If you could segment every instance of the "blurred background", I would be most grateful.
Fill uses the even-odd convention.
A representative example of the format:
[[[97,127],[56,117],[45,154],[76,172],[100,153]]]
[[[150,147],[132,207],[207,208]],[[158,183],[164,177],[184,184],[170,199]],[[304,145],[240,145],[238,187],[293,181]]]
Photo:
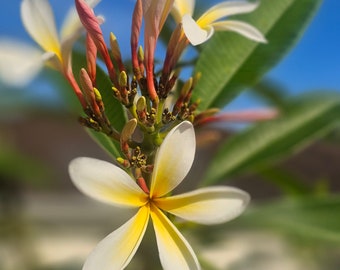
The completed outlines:
[[[91,139],[89,135],[77,122],[77,114],[64,102],[66,85],[62,78],[53,71],[44,70],[30,82],[21,87],[8,85],[0,73],[0,269],[7,270],[68,270],[79,269],[87,255],[100,240],[128,219],[130,213],[95,202],[80,194],[71,184],[67,170],[69,161],[78,156],[86,156],[110,160],[109,156]],[[200,257],[204,269],[257,270],[340,269],[340,217],[333,214],[340,211],[340,198],[332,195],[340,191],[340,156],[339,135],[336,130],[323,139],[316,142],[288,158],[281,160],[272,171],[260,174],[253,172],[230,179],[228,184],[242,188],[252,195],[252,205],[243,217],[220,227],[195,227],[184,232]],[[336,0],[324,0],[320,9],[297,45],[265,78],[275,87],[275,97],[283,99],[317,90],[329,90],[340,92],[340,15],[340,2]],[[198,150],[193,169],[187,179],[196,179],[187,182],[180,188],[187,190],[195,187],[221,141],[236,132],[234,124],[218,126],[207,126],[197,131]],[[120,43],[125,60],[129,58],[129,32],[130,22],[134,1],[103,1],[95,9],[98,14],[103,14],[106,20],[102,30],[107,37],[110,31],[114,32]],[[2,1],[3,6],[0,10],[0,42],[8,38],[34,45],[23,26],[20,17],[20,0]],[[249,90],[242,94],[226,107],[225,111],[233,111],[266,107],[269,103],[267,95]],[[311,190],[319,196],[304,200],[293,200],[285,194],[282,182],[286,179],[298,179],[302,190]],[[148,241],[143,242],[141,250],[128,269],[149,269],[142,258],[153,255],[156,250],[152,233],[148,232]],[[71,0],[50,0],[56,15],[57,26],[60,26],[64,15],[73,4]],[[262,222],[278,213],[279,217],[266,223]],[[207,7],[219,1],[201,1]],[[316,222],[322,224],[314,227],[308,225]],[[0,58],[0,65],[6,66],[4,60]],[[326,225],[330,230],[322,230],[322,225]]]

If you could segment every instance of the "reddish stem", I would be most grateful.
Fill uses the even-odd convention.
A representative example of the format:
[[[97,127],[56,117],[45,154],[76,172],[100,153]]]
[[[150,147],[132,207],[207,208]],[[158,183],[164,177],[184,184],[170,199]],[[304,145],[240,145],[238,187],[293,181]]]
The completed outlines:
[[[139,177],[138,179],[137,177],[137,182],[138,184],[141,188],[146,194],[149,194],[150,192],[145,180],[143,177]]]

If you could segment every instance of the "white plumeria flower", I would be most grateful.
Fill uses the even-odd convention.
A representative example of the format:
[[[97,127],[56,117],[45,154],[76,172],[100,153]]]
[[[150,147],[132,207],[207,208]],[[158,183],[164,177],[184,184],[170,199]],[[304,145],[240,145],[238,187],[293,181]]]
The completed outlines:
[[[31,82],[34,77],[39,73],[43,66],[43,60],[42,55],[40,50],[35,47],[29,45],[12,39],[2,38],[0,41],[0,81],[5,83],[8,85],[16,87],[22,87]]]
[[[113,270],[124,269],[133,257],[144,235],[149,219],[151,218],[156,236],[160,260],[164,269],[169,270],[177,269],[186,270],[201,269],[198,260],[192,248],[182,235],[169,219],[166,213],[174,215],[186,220],[204,224],[216,224],[228,221],[240,215],[244,210],[249,200],[249,194],[235,188],[222,186],[202,188],[197,190],[179,195],[169,196],[170,192],[179,185],[189,171],[194,160],[195,148],[195,136],[193,127],[190,122],[184,121],[169,132],[156,154],[154,168],[148,193],[144,192],[134,179],[122,169],[110,163],[90,158],[77,158],[70,163],[69,171],[72,181],[80,190],[91,197],[106,203],[136,209],[136,214],[122,226],[103,239],[88,257],[82,270]]]
[[[79,37],[83,28],[76,11],[75,8],[71,8],[66,17],[60,31],[60,36],[58,36],[53,12],[48,0],[23,0],[21,4],[21,17],[24,25],[27,31],[30,35],[43,50],[43,51],[22,42],[6,39],[0,39],[0,55],[4,64],[0,66],[0,78],[9,85],[22,86],[31,81],[40,71],[45,64],[65,74],[71,67],[71,59],[72,47],[74,43]],[[94,6],[101,0],[88,0],[90,6]]]
[[[257,8],[259,3],[258,2],[236,1],[225,1],[214,6],[209,9],[196,21],[192,18],[195,4],[195,0],[175,0],[172,13],[175,19],[178,23],[182,23],[184,32],[192,45],[198,45],[205,42],[212,36],[215,31],[231,31],[236,32],[252,40],[259,42],[266,43],[265,37],[255,27],[243,22],[235,20],[220,20],[226,17],[233,15],[251,12]]]

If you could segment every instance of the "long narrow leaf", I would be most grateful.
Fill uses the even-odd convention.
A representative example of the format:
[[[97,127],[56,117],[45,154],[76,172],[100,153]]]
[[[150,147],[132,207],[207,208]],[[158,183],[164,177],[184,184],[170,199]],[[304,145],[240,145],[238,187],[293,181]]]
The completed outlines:
[[[236,135],[231,139],[222,144],[214,158],[207,172],[204,184],[210,184],[222,181],[234,174],[265,162],[271,161],[278,157],[291,152],[300,147],[328,131],[334,124],[339,122],[340,116],[340,100],[339,96],[332,96],[313,97],[297,100],[287,108],[287,113],[279,118],[271,121],[259,124],[240,134]]]
[[[255,207],[248,212],[240,222],[251,226],[255,225],[266,229],[269,228],[287,233],[293,236],[297,236],[302,237],[307,240],[320,240],[332,243],[340,244],[340,234],[339,230],[340,224],[340,220],[337,216],[337,214],[340,210],[340,196],[335,194],[336,195],[321,196],[323,197],[311,196],[302,197],[299,199],[284,199],[261,206]]]
[[[321,0],[282,0],[278,1],[268,0],[261,0],[259,8],[252,13],[245,16],[240,17],[240,20],[248,22],[258,28],[267,38],[269,44],[264,44],[256,43],[234,33],[226,33],[228,32],[216,33],[214,36],[203,49],[199,56],[195,71],[203,74],[195,89],[193,97],[201,99],[200,108],[203,110],[212,107],[223,107],[243,89],[253,84],[271,68],[280,61],[283,57],[296,42],[303,32],[307,24],[310,20],[321,2]]]
[[[249,207],[246,212],[234,221],[228,224],[228,231],[234,229],[240,232],[253,232],[264,231],[270,234],[274,232],[278,235],[290,236],[294,241],[301,240],[301,242],[312,247],[311,243],[324,244],[332,244],[338,246],[340,242],[340,219],[337,217],[340,210],[340,194],[330,194],[323,196],[303,196],[299,198],[287,198],[274,200],[260,204],[255,204]],[[226,223],[215,227],[214,230],[207,230],[204,226],[197,229],[196,234],[204,240],[206,239],[218,241],[226,230]]]

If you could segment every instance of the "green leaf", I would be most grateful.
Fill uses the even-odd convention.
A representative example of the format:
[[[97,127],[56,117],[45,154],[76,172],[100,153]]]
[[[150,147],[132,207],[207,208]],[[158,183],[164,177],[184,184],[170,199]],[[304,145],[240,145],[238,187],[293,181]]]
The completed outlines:
[[[227,224],[223,224],[216,226],[212,230],[202,226],[196,228],[195,233],[206,244],[211,243],[215,243],[221,239],[221,235],[225,234],[226,230],[230,231],[233,230],[240,232],[256,232],[263,231],[267,233],[287,236],[296,243],[302,243],[311,247],[316,247],[310,243],[313,243],[318,245],[322,244],[339,246],[340,242],[340,221],[338,214],[340,211],[340,194],[331,194],[323,196],[303,196],[299,198],[291,198],[277,199],[263,202],[259,204],[254,203],[239,217],[235,220]]]
[[[257,95],[256,96],[256,98],[260,98],[261,99],[267,104],[268,104],[273,107],[282,109],[283,107],[284,109],[286,98],[287,100],[287,95],[288,91],[278,83],[275,81],[268,79],[264,78],[259,82],[252,86],[251,90],[251,94]]]
[[[340,244],[340,220],[337,215],[340,211],[340,194],[322,196],[307,196],[296,199],[283,199],[250,208],[240,219],[238,225],[244,224],[247,227],[251,226],[253,229],[255,225],[259,228],[266,229],[270,228],[277,231],[288,233],[293,236],[303,238],[306,240],[314,240]]]
[[[300,98],[291,103],[286,112],[278,118],[264,123],[260,123],[237,135],[225,142],[220,146],[209,167],[204,182],[205,185],[219,182],[232,175],[276,159],[284,154],[290,153],[294,150],[305,145],[314,139],[323,135],[331,129],[340,120],[340,100],[339,96],[322,94],[324,96],[320,96]]]
[[[194,72],[201,72],[202,76],[195,88],[193,97],[201,100],[199,109],[204,110],[211,107],[223,107],[243,89],[250,86],[255,83],[271,68],[279,62],[288,51],[296,42],[303,32],[307,24],[320,4],[322,0],[282,0],[278,1],[268,0],[261,0],[259,8],[252,13],[243,16],[239,16],[240,20],[247,22],[256,27],[264,34],[268,41],[268,44],[262,44],[251,41],[237,34],[224,32],[215,33],[212,39],[207,42],[199,55],[198,61]]]
[[[285,194],[298,197],[304,194],[310,194],[315,191],[306,184],[296,174],[281,168],[277,168],[272,166],[269,168],[262,168],[256,172],[262,179],[273,184],[281,190]]]
[[[103,133],[98,132],[90,129],[87,129],[88,133],[90,136],[92,138],[106,151],[115,159],[121,156],[120,145],[118,141],[113,140]]]

